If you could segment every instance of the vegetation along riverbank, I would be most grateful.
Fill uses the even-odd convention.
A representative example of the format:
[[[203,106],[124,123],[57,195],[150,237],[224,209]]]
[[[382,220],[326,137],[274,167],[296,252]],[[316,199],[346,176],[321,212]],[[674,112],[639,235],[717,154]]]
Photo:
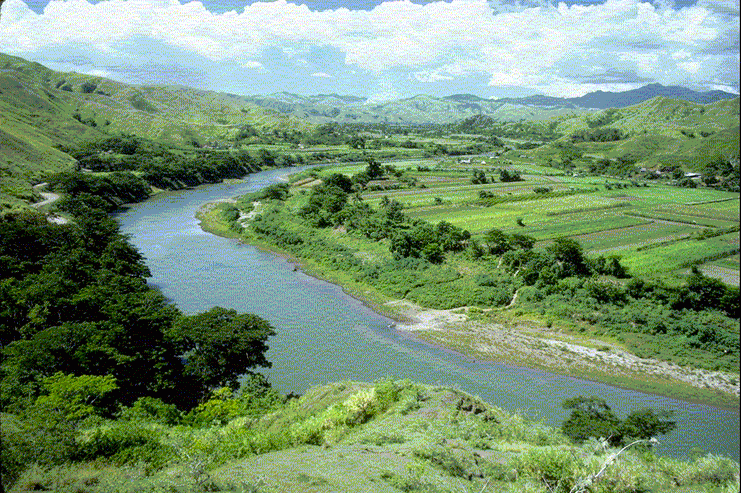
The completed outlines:
[[[474,187],[467,178],[473,175],[452,165],[429,172],[418,161],[382,166],[372,160],[369,163],[305,172],[291,178],[292,183],[275,185],[234,202],[208,205],[198,213],[204,229],[294,256],[308,272],[341,285],[351,294],[399,321],[398,330],[478,359],[537,367],[649,392],[726,407],[738,406],[738,289],[693,270],[688,276],[658,276],[642,260],[643,251],[679,242],[667,240],[666,233],[631,215],[643,206],[655,207],[660,195],[653,189],[622,182],[606,186],[596,180],[561,177],[562,190],[600,211],[590,219],[572,223],[584,235],[556,236],[543,226],[553,218],[573,214],[574,200],[563,201],[564,193],[538,192],[530,196],[549,176],[529,176]],[[698,242],[726,236],[732,242],[709,248],[732,249],[738,228],[677,226],[667,238]],[[400,182],[402,177],[413,185],[380,191],[380,186]],[[497,205],[485,193],[512,191],[500,197]],[[617,252],[622,256],[590,252]]]

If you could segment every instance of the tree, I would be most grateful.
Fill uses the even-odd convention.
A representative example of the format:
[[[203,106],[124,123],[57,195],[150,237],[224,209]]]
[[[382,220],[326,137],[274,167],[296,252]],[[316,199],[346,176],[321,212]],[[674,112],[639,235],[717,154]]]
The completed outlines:
[[[490,255],[501,255],[512,249],[510,243],[510,237],[499,229],[492,229],[486,233],[485,238],[484,238],[489,248]]]
[[[257,162],[262,166],[271,167],[275,166],[275,158],[274,154],[267,150],[263,148],[258,150]]]
[[[588,397],[579,396],[562,402],[563,409],[573,410],[562,426],[562,430],[568,437],[577,442],[582,442],[591,437],[611,439],[611,443],[618,433],[619,420],[605,400],[598,397]]]
[[[510,236],[512,246],[517,249],[528,250],[532,250],[534,246],[536,241],[533,237],[526,235],[515,233]]]
[[[253,314],[238,314],[236,310],[215,307],[201,314],[180,317],[172,327],[171,336],[176,342],[185,360],[184,374],[192,380],[194,384],[192,400],[199,401],[215,388],[226,386],[237,389],[239,376],[250,372],[258,367],[270,368],[271,364],[264,355],[268,349],[267,339],[276,334],[269,322]]]
[[[350,148],[355,149],[364,149],[366,144],[365,140],[362,136],[354,135],[348,139],[348,144]]]
[[[345,175],[340,173],[334,173],[322,181],[327,185],[332,185],[338,187],[346,193],[351,193],[353,184],[351,179]]]
[[[612,447],[622,446],[639,439],[647,440],[656,436],[666,434],[676,429],[676,422],[670,419],[673,414],[669,411],[646,408],[631,412],[622,422],[614,413],[604,399],[594,396],[590,398],[580,396],[564,401],[563,408],[572,410],[571,414],[563,424],[562,429],[567,436],[579,443],[591,438],[605,438]]]
[[[473,184],[483,184],[487,183],[487,178],[484,171],[480,170],[474,170],[473,173],[471,180],[472,185]]]
[[[503,182],[510,182],[521,181],[522,179],[518,171],[509,171],[506,169],[500,169],[500,180]]]
[[[577,275],[584,275],[588,274],[588,268],[585,262],[581,245],[574,239],[566,237],[559,237],[547,248],[560,264],[563,271],[564,276]]]
[[[364,171],[371,180],[379,178],[383,176],[383,170],[380,164],[372,157],[367,157],[367,165]]]
[[[649,408],[645,408],[630,413],[620,425],[619,429],[623,444],[624,443],[640,439],[649,439],[661,435],[667,434],[676,429],[676,422],[671,419],[672,413],[666,410],[656,410]]]

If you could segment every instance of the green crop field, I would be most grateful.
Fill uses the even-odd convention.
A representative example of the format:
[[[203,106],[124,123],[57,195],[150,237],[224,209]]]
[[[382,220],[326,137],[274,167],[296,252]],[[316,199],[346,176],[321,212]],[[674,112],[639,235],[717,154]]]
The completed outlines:
[[[728,269],[733,262],[720,258],[734,254],[738,246],[738,232],[699,240],[698,234],[739,226],[738,193],[721,191],[708,188],[684,188],[652,183],[637,187],[627,180],[607,180],[603,177],[568,175],[547,166],[524,164],[505,165],[505,169],[518,169],[524,181],[502,183],[495,168],[480,164],[481,159],[474,158],[469,165],[454,158],[395,161],[395,168],[403,171],[403,178],[388,180],[389,190],[370,189],[363,192],[362,198],[375,207],[385,198],[400,202],[408,215],[434,223],[445,221],[469,231],[480,240],[488,230],[495,228],[508,232],[530,235],[542,246],[563,235],[578,240],[589,254],[620,255],[636,275],[662,275],[674,270],[680,276],[690,265],[707,263]],[[363,171],[364,163],[324,169],[318,172],[319,177],[338,172],[349,175]],[[481,169],[493,183],[471,184],[474,169]],[[498,203],[489,206],[480,196],[481,192],[492,193]],[[533,189],[548,187],[552,194],[534,194]],[[572,194],[565,196],[550,196],[558,192]],[[411,186],[406,184],[412,178],[416,184]],[[496,160],[482,158],[487,164]]]

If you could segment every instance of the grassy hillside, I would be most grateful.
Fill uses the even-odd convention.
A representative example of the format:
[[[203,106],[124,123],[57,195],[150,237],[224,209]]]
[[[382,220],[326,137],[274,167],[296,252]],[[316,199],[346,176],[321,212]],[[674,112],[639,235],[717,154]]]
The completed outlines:
[[[0,198],[6,206],[17,206],[28,200],[39,199],[30,186],[44,180],[49,173],[74,169],[75,161],[71,156],[59,150],[59,146],[73,147],[79,143],[100,140],[107,136],[125,133],[171,145],[201,144],[233,138],[242,127],[250,125],[259,129],[306,129],[311,126],[303,122],[248,103],[238,96],[179,87],[135,86],[89,75],[56,72],[38,64],[4,54],[0,54],[0,142],[0,175],[2,179]]]
[[[627,108],[605,110],[592,115],[582,115],[560,119],[556,128],[563,136],[560,141],[573,140],[572,136],[581,132],[594,133],[599,129],[615,129],[623,133],[618,140],[599,142],[576,142],[577,148],[587,155],[614,158],[628,156],[639,165],[654,169],[664,166],[679,166],[687,170],[700,171],[714,156],[739,156],[739,98],[704,105],[660,97]]]
[[[487,404],[467,394],[449,388],[429,387],[405,381],[382,381],[374,384],[341,382],[311,389],[300,398],[274,403],[271,409],[253,407],[249,395],[235,398],[221,391],[178,424],[164,424],[162,415],[148,414],[144,407],[125,409],[120,419],[79,425],[77,444],[81,456],[108,445],[109,457],[54,468],[34,467],[24,472],[10,491],[132,492],[136,491],[291,492],[552,492],[586,491],[599,492],[723,492],[738,491],[738,465],[729,459],[713,456],[700,457],[691,462],[657,457],[645,449],[629,449],[622,453],[595,440],[576,446],[558,429],[549,428]],[[13,427],[7,415],[3,425]]]

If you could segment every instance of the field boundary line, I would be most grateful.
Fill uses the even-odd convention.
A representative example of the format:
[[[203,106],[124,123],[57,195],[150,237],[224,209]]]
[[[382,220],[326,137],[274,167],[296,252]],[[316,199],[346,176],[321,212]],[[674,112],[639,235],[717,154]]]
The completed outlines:
[[[554,240],[559,237],[564,236],[574,238],[591,234],[614,230],[619,230],[631,228],[656,223],[652,220],[646,220],[646,221],[635,224],[628,225],[616,227],[606,227],[599,229],[592,230],[585,233],[580,233],[572,235],[560,235],[544,237],[537,240],[538,241]],[[532,234],[532,232],[528,232],[528,234]]]
[[[644,213],[638,212],[626,212],[625,214],[627,215],[669,222],[670,223],[681,224],[685,224],[697,226],[701,226],[717,228],[719,227],[717,226],[706,223],[702,223],[695,221],[690,220],[674,219],[663,216],[657,215],[652,215]],[[714,218],[707,218],[697,217],[700,219],[716,219]],[[717,218],[722,221],[727,219]]]
[[[741,198],[741,197],[735,197],[731,198],[727,198],[710,200],[704,201],[686,202],[682,205],[699,205],[706,204],[723,202],[740,200]]]
[[[565,209],[558,211],[550,211],[546,212],[546,216],[559,216],[566,215],[574,213],[589,212],[595,211],[606,210],[617,208],[628,207],[632,205],[626,202],[619,203],[601,206],[582,208],[569,209]]]
[[[737,254],[741,252],[741,248],[737,247],[732,249],[697,259],[685,262],[681,264],[679,268],[686,268],[691,267],[694,265],[700,265],[704,263],[725,258]]]

